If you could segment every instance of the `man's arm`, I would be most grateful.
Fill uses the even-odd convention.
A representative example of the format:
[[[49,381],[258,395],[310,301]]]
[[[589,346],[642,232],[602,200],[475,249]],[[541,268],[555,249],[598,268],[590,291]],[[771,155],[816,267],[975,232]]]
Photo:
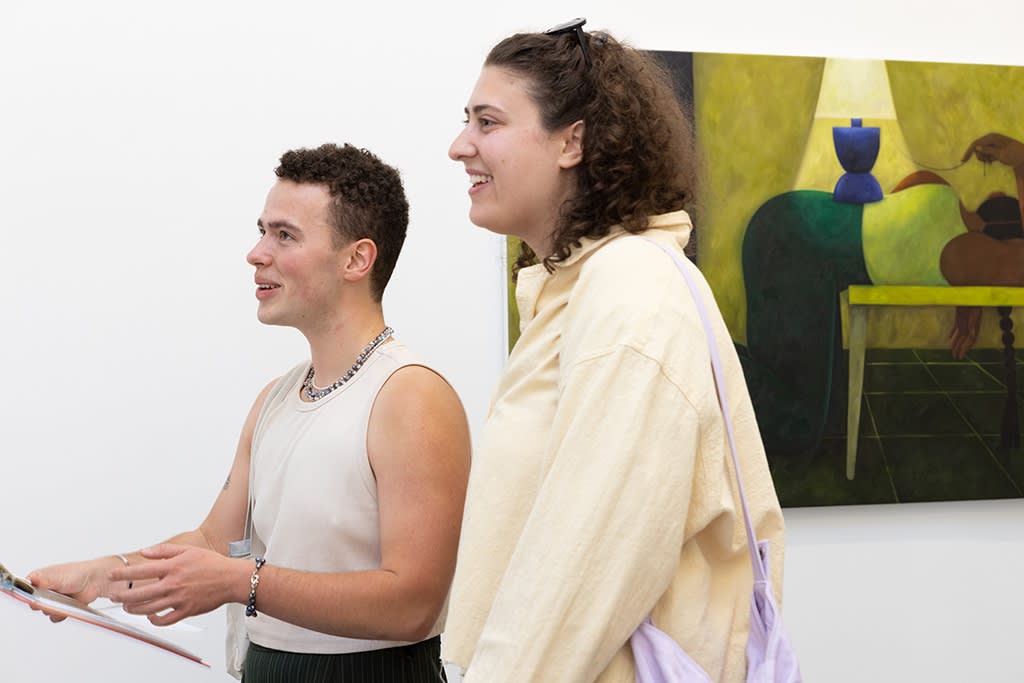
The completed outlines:
[[[252,405],[243,426],[230,472],[208,515],[196,530],[183,534],[185,544],[209,549],[226,556],[229,543],[242,539],[248,505],[249,471],[252,441],[258,416],[271,390],[278,380],[274,380],[265,386]],[[182,542],[172,538],[169,543]]]
[[[382,553],[380,569],[355,572],[321,573],[300,571],[267,564],[261,570],[256,602],[257,611],[311,630],[354,638],[416,641],[428,636],[444,604],[453,575],[470,460],[470,439],[464,411],[453,389],[437,375],[424,367],[411,366],[398,370],[381,389],[371,413],[366,444],[378,489]],[[179,562],[182,581],[138,589],[142,603],[125,605],[128,612],[151,614],[171,609],[165,616],[150,616],[152,623],[162,626],[215,607],[222,602],[247,602],[254,562],[222,558],[221,563],[198,567],[195,557]],[[117,570],[114,575],[146,577],[148,566],[133,570]],[[223,531],[213,527],[206,532],[216,544],[225,538]],[[201,586],[206,595],[189,587],[189,581]],[[167,562],[179,563],[171,548]]]

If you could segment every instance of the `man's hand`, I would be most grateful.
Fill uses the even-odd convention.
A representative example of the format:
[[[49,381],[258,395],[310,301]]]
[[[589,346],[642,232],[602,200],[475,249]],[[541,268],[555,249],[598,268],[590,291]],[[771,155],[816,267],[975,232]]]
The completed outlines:
[[[248,589],[248,581],[251,570],[250,564],[242,560],[228,558],[214,551],[190,546],[165,543],[145,549],[140,553],[149,561],[142,565],[116,568],[107,575],[113,581],[133,581],[136,585],[132,588],[114,592],[110,598],[123,604],[123,609],[128,613],[146,615],[155,626],[167,626],[186,618],[211,611],[228,602],[243,601]],[[145,585],[137,585],[145,580]]]
[[[1024,144],[1017,140],[998,133],[989,133],[977,139],[971,143],[961,159],[965,163],[972,155],[981,161],[987,163],[998,161],[1014,169],[1024,170]]]
[[[83,603],[89,604],[98,597],[107,595],[112,586],[107,576],[110,570],[116,566],[123,566],[120,560],[112,556],[88,561],[60,564],[38,569],[30,573],[26,578],[35,587],[52,590],[69,596]],[[51,620],[55,622],[63,621],[65,617],[50,613]]]

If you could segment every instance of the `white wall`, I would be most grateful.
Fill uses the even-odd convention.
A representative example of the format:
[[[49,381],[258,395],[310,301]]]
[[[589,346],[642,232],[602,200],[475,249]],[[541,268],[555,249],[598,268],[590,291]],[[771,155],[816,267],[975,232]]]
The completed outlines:
[[[66,2],[5,5],[0,55],[0,186],[3,256],[0,428],[0,560],[21,574],[43,564],[136,548],[198,524],[226,475],[242,419],[260,386],[304,355],[302,340],[294,331],[263,328],[254,319],[251,271],[243,260],[278,156],[286,148],[335,140],[366,145],[403,170],[413,210],[410,238],[385,302],[390,324],[453,380],[477,430],[502,360],[500,241],[468,224],[465,175],[445,155],[487,46],[513,30],[540,29],[580,14],[645,48],[783,54],[826,54],[1022,64],[1023,5],[1007,0],[980,0],[951,13],[936,3],[846,2],[709,3],[604,1],[582,4],[529,0],[495,6],[464,2],[399,9],[393,4],[222,2]],[[809,681],[1019,681],[1024,667],[1016,655],[1024,564],[1023,501],[790,510],[785,613]],[[70,678],[113,681],[224,681],[221,612],[190,620],[203,630],[166,633],[213,662],[208,671],[86,627],[52,624],[7,599],[0,603],[0,679],[19,683]]]

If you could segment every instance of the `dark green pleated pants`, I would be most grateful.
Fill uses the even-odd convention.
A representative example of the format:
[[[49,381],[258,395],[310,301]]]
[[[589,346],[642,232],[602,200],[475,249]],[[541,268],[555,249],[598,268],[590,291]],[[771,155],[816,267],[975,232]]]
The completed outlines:
[[[251,643],[244,666],[243,683],[434,683],[447,681],[440,658],[440,636],[419,643],[387,649],[356,653],[327,655],[285,652],[271,649]]]

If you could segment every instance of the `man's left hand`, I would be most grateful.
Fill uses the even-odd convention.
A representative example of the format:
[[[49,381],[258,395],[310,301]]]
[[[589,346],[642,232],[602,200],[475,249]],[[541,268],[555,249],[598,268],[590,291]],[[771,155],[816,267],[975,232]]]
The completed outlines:
[[[151,623],[158,626],[168,626],[186,618],[211,611],[228,602],[235,601],[248,585],[245,569],[239,560],[228,558],[213,551],[190,546],[171,544],[161,544],[142,550],[141,554],[149,561],[140,565],[115,569],[108,575],[111,581],[131,581],[135,584],[133,588],[115,592],[110,596],[112,600],[122,603],[125,611],[132,614],[147,615]],[[238,585],[232,585],[233,578]]]

